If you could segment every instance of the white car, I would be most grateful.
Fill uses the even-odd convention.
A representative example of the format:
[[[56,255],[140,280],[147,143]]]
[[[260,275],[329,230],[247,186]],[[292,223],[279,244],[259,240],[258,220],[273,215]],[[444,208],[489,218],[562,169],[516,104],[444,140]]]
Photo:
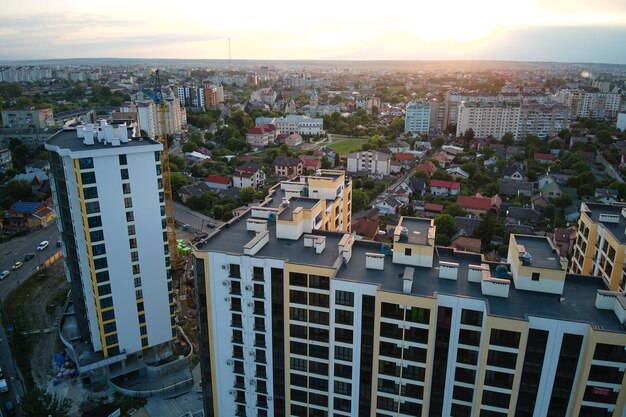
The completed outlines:
[[[0,273],[0,280],[2,280],[7,277],[10,273],[10,271],[8,270],[6,270]]]
[[[45,249],[49,246],[49,242],[47,241],[43,241],[38,245],[37,250],[40,251],[41,251]]]

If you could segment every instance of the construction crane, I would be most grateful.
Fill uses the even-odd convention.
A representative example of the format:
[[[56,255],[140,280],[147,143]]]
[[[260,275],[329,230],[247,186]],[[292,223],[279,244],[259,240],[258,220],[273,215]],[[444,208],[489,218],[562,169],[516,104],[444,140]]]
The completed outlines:
[[[169,153],[167,137],[167,133],[166,116],[168,112],[168,104],[164,101],[158,68],[156,69],[152,88],[142,90],[145,95],[154,101],[156,107],[157,117],[157,139],[163,146],[163,150],[160,157],[161,163],[161,172],[164,197],[167,235],[171,269],[176,270],[181,269],[184,265],[184,260],[178,253],[173,203],[171,185],[171,181],[169,165]]]

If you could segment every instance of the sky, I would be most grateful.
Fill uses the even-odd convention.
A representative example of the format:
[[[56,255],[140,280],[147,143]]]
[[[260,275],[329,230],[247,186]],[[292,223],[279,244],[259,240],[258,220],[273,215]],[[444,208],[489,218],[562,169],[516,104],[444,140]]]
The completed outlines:
[[[292,0],[236,1],[188,0],[184,2],[132,0],[108,0],[104,2],[68,0],[20,0],[2,2],[0,9],[0,60],[11,60],[108,57],[135,58],[229,59],[228,42],[230,37],[232,59],[281,59],[412,60],[455,60],[464,59],[611,63],[626,64],[626,0],[398,0],[394,2],[363,0],[317,0],[313,2],[297,2]]]

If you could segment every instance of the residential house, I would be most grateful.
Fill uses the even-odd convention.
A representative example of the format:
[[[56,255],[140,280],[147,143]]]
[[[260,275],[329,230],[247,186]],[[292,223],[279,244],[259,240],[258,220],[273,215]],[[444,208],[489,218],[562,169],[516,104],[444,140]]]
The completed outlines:
[[[303,166],[302,162],[299,158],[284,156],[277,156],[274,161],[274,172],[276,175],[284,177],[289,180],[292,180],[297,177],[303,173]]]
[[[389,144],[389,150],[393,153],[401,153],[406,152],[411,149],[409,143],[405,142],[401,140],[397,140]]]
[[[578,205],[572,204],[570,205],[564,209],[564,217],[566,222],[571,223],[578,221],[580,217],[580,204]]]
[[[421,152],[426,152],[431,149],[432,146],[430,142],[426,141],[415,141],[413,147],[414,145],[414,151]]]
[[[454,181],[465,180],[469,179],[470,175],[470,174],[459,167],[453,167],[455,168],[450,168],[446,170],[447,174],[451,175],[451,176]]]
[[[303,166],[303,170],[306,172],[316,172],[317,170],[321,169],[322,164],[321,159],[310,157],[301,156],[300,159],[302,162]]]
[[[326,157],[327,161],[330,165],[331,169],[335,167],[335,163],[336,153],[330,149],[326,147],[322,147],[314,151],[312,155],[322,158]]]
[[[619,192],[615,189],[611,189],[599,188],[595,190],[593,201],[598,203],[607,204],[611,204],[619,201]]]
[[[554,229],[554,235],[553,240],[555,245],[559,251],[560,255],[564,257],[569,257],[573,250],[576,237],[577,233],[577,226],[571,226],[567,228],[558,228]]]
[[[487,146],[491,149],[498,155],[503,158],[507,157],[506,156],[506,149],[505,145],[498,143],[491,143]]]
[[[241,165],[236,168],[233,175],[233,186],[236,188],[242,188],[248,186],[258,189],[264,185],[266,177],[261,165],[256,163],[248,162]]]
[[[441,204],[430,203],[426,203],[424,206],[424,211],[428,213],[431,213],[440,214],[444,211],[445,206]]]
[[[418,172],[425,172],[427,175],[429,177],[436,172],[438,168],[437,167],[433,162],[429,161],[423,164],[420,164],[415,167],[415,171]]]
[[[374,220],[370,220],[364,217],[358,219],[352,223],[352,232],[359,236],[372,240],[374,240],[378,234],[379,230],[379,222]]]
[[[494,171],[498,160],[498,157],[494,155],[483,162],[483,165],[485,169],[491,170]]]
[[[182,187],[178,190],[176,192],[179,197],[183,203],[187,203],[191,197],[214,191],[213,189],[203,182],[199,182],[195,184],[186,185]]]
[[[450,164],[454,159],[455,157],[452,155],[445,153],[436,153],[432,158],[439,166],[440,167],[444,168]]]
[[[507,212],[507,219],[514,221],[535,223],[545,219],[544,215],[535,209],[531,207],[522,207],[510,206]]]
[[[408,185],[412,194],[415,196],[424,196],[426,192],[426,180],[425,178],[413,177],[409,177],[407,181],[408,181]]]
[[[277,133],[276,126],[272,124],[261,124],[263,125],[258,125],[248,130],[246,134],[246,140],[250,145],[255,146],[260,146],[264,147],[274,143],[276,138]]]
[[[381,214],[390,214],[392,215],[398,213],[403,204],[399,199],[394,196],[389,195],[375,202],[373,205],[374,208],[378,209]]]
[[[280,133],[276,136],[275,143],[278,144],[287,144],[288,147],[293,148],[298,146],[302,144],[303,140],[302,136],[296,132],[291,132],[289,133]]]
[[[55,211],[43,202],[15,202],[10,207],[4,220],[4,226],[11,226],[22,227],[30,229],[35,229],[45,227],[53,221],[56,217]]]
[[[526,146],[509,146],[506,150],[506,159],[511,159],[519,155],[525,155],[526,150]]]
[[[507,180],[518,181],[523,181],[525,176],[526,170],[523,164],[519,164],[515,164],[506,166],[503,169],[503,179]]]
[[[231,188],[232,178],[224,176],[207,176],[204,180],[204,182],[208,187],[220,190],[225,190]]]
[[[12,155],[10,149],[8,148],[1,148],[0,151],[0,172],[4,172],[8,170],[13,169],[12,159]]]
[[[460,231],[456,232],[466,236],[474,236],[475,231],[481,223],[482,219],[476,217],[466,216],[455,216],[455,222],[459,230]]]
[[[492,197],[484,197],[478,193],[473,196],[457,196],[457,201],[464,210],[473,215],[478,216],[485,214],[491,210],[498,211],[502,202],[501,198],[497,194]]]
[[[464,152],[464,150],[462,147],[451,145],[444,145],[441,147],[442,151],[448,152],[447,153],[455,156]]]
[[[390,173],[393,174],[397,174],[401,173],[403,168],[403,164],[399,161],[395,160],[391,160],[390,165]]]
[[[374,150],[362,151],[349,154],[346,156],[347,160],[346,170],[351,173],[364,172],[374,176],[381,177],[387,175],[389,175],[391,166],[391,156],[387,153]]]
[[[541,188],[540,187],[540,192],[543,197],[547,199],[555,199],[561,196],[563,193],[560,186],[555,182],[550,182],[552,183],[548,183]]]
[[[545,211],[547,207],[550,203],[547,198],[542,195],[541,192],[540,192],[532,196],[531,197],[531,206],[541,212],[545,212]]]
[[[515,196],[522,195],[530,197],[533,192],[534,184],[531,182],[512,180],[498,179],[499,190],[499,194],[510,196]]]
[[[42,161],[38,161],[25,166],[24,169],[27,174],[33,173],[38,174],[44,174],[46,177],[49,176],[50,170],[50,164],[48,160],[44,160]]]
[[[465,236],[459,236],[453,240],[449,246],[459,251],[481,253],[481,239]]]
[[[460,190],[460,184],[456,182],[452,181],[438,180],[431,180],[429,185],[432,196],[454,196],[458,194]]]
[[[551,153],[536,153],[533,155],[533,159],[534,159],[541,163],[546,164],[548,165],[553,163],[557,158],[557,156]]]

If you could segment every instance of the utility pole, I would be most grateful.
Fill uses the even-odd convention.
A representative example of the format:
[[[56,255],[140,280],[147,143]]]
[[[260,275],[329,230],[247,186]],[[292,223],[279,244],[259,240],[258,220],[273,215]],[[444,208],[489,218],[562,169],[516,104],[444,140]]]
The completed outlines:
[[[228,44],[229,60],[229,67],[232,67],[232,63],[231,50],[231,41],[229,36],[228,40]]]

